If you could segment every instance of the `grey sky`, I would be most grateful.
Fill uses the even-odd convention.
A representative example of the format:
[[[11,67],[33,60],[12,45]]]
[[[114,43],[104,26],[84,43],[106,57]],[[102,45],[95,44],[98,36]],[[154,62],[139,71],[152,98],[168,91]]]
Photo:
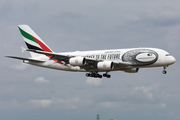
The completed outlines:
[[[99,113],[101,120],[117,119],[128,120],[136,119],[139,120],[180,120],[180,90],[179,83],[180,65],[179,61],[180,41],[180,9],[178,0],[135,0],[50,0],[0,0],[0,57],[0,71],[1,75],[0,84],[0,120],[20,120],[24,119],[29,120],[57,120],[61,119],[68,120],[94,120]],[[167,69],[168,75],[162,75],[163,68],[140,69],[139,73],[135,74],[130,74],[119,71],[110,73],[113,77],[109,79],[104,78],[100,79],[86,78],[84,73],[77,73],[60,71],[21,64],[21,61],[5,58],[6,55],[13,55],[26,57],[30,56],[28,52],[22,53],[21,46],[26,47],[17,27],[20,24],[28,24],[45,42],[53,51],[60,52],[64,52],[80,50],[115,49],[135,47],[155,47],[163,49],[171,53],[176,59],[176,63]]]

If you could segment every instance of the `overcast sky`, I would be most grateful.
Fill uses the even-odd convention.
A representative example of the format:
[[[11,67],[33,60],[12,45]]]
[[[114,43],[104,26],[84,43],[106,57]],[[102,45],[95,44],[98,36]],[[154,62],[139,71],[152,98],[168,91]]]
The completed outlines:
[[[180,43],[180,13],[179,0],[0,0],[0,57],[0,120],[95,120],[98,113],[101,120],[108,120],[117,118],[117,120],[180,120],[180,65],[179,61]],[[176,59],[176,63],[168,67],[166,76],[162,74],[163,67],[157,68],[140,69],[138,73],[130,74],[119,71],[110,73],[113,76],[109,79],[105,78],[100,79],[86,78],[84,73],[66,72],[22,64],[22,61],[10,59],[5,57],[7,55],[12,55],[26,57],[30,56],[28,52],[22,53],[20,47],[26,47],[22,37],[17,27],[19,24],[28,24],[45,42],[54,52],[66,52],[80,50],[117,49],[124,48],[147,47],[152,47],[164,49],[173,55]]]

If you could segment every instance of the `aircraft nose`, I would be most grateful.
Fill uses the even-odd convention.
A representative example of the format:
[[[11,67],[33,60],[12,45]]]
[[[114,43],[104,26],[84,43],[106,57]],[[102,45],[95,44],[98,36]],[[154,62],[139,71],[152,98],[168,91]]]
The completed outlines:
[[[176,60],[173,56],[169,56],[167,59],[168,64],[170,65],[175,63],[176,61]]]
[[[176,61],[176,60],[172,55],[171,58],[172,59],[170,59],[173,65]]]

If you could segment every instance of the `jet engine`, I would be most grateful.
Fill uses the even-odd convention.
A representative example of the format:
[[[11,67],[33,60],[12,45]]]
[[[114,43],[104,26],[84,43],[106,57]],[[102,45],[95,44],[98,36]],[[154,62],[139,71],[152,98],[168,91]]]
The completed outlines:
[[[130,69],[124,70],[124,72],[131,73],[137,73],[139,70],[139,68],[132,68]]]
[[[114,65],[112,61],[106,61],[104,62],[98,62],[97,64],[97,68],[100,70],[112,70],[114,67]]]
[[[74,57],[69,59],[69,64],[73,66],[84,66],[85,64],[85,58],[83,57]]]

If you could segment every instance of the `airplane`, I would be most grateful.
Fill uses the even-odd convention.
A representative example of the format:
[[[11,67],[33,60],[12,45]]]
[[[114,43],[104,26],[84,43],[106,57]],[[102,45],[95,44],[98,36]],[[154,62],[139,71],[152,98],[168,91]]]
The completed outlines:
[[[174,57],[164,50],[156,48],[138,48],[118,49],[102,50],[86,51],[64,52],[59,53],[55,52],[53,52],[37,34],[27,25],[18,25],[18,27],[28,49],[22,48],[22,52],[26,51],[30,51],[31,56],[30,58],[26,58],[13,56],[5,56],[7,57],[22,60],[24,63],[37,66],[54,69],[67,71],[82,72],[86,72],[86,77],[102,78],[103,77],[110,78],[111,76],[108,72],[119,71],[123,71],[129,73],[136,73],[138,72],[140,68],[161,67],[163,67],[163,74],[167,74],[166,68],[170,65],[174,64],[176,60]],[[102,75],[98,73],[100,72],[104,72],[104,74]]]

